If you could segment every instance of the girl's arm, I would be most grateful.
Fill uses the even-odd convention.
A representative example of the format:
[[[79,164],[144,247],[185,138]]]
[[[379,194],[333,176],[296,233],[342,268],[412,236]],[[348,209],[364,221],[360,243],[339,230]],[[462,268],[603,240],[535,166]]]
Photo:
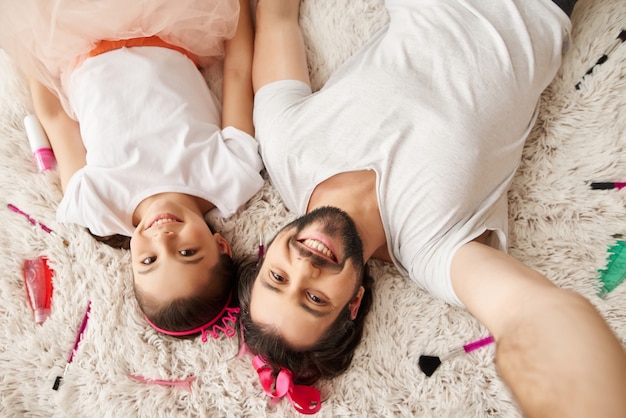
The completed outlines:
[[[81,136],[78,122],[70,118],[64,110],[57,96],[42,84],[34,79],[30,79],[29,84],[35,112],[50,141],[57,162],[63,193],[72,175],[86,164],[86,151]]]
[[[249,0],[240,0],[240,14],[236,33],[234,37],[225,43],[225,55],[223,67],[223,92],[222,115],[222,128],[232,126],[254,136],[254,128],[252,119],[253,101],[252,78],[251,79],[254,34],[252,23]]]

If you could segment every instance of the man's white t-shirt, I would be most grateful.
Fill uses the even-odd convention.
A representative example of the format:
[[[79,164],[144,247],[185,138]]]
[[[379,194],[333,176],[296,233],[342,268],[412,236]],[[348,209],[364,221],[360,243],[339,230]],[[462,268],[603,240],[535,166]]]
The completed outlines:
[[[494,230],[492,246],[506,250],[507,218],[507,190],[518,166],[524,142],[536,118],[538,99],[558,71],[570,27],[569,18],[550,0],[404,0],[386,2],[391,21],[363,49],[345,63],[318,92],[312,93],[306,84],[292,80],[279,81],[265,86],[256,93],[254,120],[262,155],[271,180],[289,209],[299,214],[304,214],[312,192],[318,184],[338,173],[359,170],[374,170],[377,175],[377,194],[390,254],[398,268],[431,293],[453,304],[461,304],[452,287],[450,276],[451,259],[460,246],[489,230]]]

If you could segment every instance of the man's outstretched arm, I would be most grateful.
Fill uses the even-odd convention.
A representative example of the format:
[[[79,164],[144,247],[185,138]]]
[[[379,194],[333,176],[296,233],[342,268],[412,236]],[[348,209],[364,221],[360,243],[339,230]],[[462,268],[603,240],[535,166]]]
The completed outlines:
[[[253,111],[252,66],[254,34],[250,9],[249,0],[240,0],[240,10],[236,34],[230,39],[225,42],[225,53],[223,71],[222,129],[232,125],[254,137],[254,129],[252,117]]]
[[[304,42],[299,25],[299,0],[258,0],[256,14],[256,26],[253,65],[253,87],[255,93],[263,86],[272,82],[282,80],[300,80],[310,85]]]
[[[452,280],[457,295],[473,315],[487,327],[496,339],[496,364],[500,375],[510,388],[525,415],[531,417],[624,417],[626,413],[626,351],[614,333],[589,301],[576,293],[556,287],[546,278],[512,257],[480,243],[472,242],[463,246],[452,259]]]

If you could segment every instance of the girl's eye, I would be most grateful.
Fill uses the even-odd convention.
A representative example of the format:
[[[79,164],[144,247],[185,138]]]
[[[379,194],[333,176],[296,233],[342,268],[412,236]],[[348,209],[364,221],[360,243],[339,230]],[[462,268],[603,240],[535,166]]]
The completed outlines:
[[[149,265],[155,262],[156,261],[156,257],[147,257],[140,262],[145,265]]]
[[[283,277],[276,273],[272,271],[273,272],[270,272],[272,278],[276,281],[282,283],[286,281]]]
[[[191,249],[187,249],[179,252],[181,256],[185,257],[189,257],[194,255],[198,252],[195,250]]]
[[[324,300],[323,300],[317,296],[311,293],[307,293],[309,298],[314,304],[319,305],[323,305],[325,304]]]

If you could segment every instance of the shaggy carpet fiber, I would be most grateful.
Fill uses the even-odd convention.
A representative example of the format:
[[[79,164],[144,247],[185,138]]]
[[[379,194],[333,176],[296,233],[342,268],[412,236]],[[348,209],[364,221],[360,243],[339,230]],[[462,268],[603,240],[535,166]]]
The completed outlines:
[[[0,417],[241,417],[277,417],[298,415],[286,400],[274,404],[265,396],[248,357],[237,358],[237,341],[222,338],[202,343],[199,338],[184,341],[158,335],[144,320],[133,297],[129,253],[99,244],[82,228],[55,222],[55,209],[62,196],[57,171],[38,173],[31,156],[22,121],[32,108],[25,82],[5,55],[0,55]],[[574,86],[626,27],[626,0],[580,0],[573,13],[573,43],[556,78],[542,95],[540,116],[527,142],[520,168],[510,191],[510,252],[562,287],[575,290],[590,299],[622,340],[626,344],[626,283],[600,299],[599,271],[607,266],[608,249],[626,232],[626,190],[591,190],[588,181],[626,181],[626,43],[620,46],[583,81],[578,91]],[[442,355],[452,348],[488,335],[485,328],[463,309],[452,307],[422,291],[390,266],[374,261],[375,303],[367,321],[364,339],[347,374],[318,384],[324,401],[319,417],[518,417],[522,416],[511,394],[495,372],[493,345],[443,363],[431,378],[417,367],[420,354]],[[334,70],[388,20],[381,0],[303,0],[301,17],[314,88],[319,88]],[[292,217],[269,182],[237,215],[225,220],[212,220],[231,242],[237,255],[255,254],[260,224],[269,236]],[[27,300],[22,275],[23,260],[45,254],[55,271],[52,314],[44,324],[36,325]],[[90,320],[83,339],[59,391],[51,390],[55,377],[62,372],[88,300],[91,304]],[[12,203],[69,241],[69,246],[6,208]],[[131,373],[151,379],[175,380],[192,379],[190,390],[132,380]],[[218,85],[220,71],[206,73],[209,84]]]

